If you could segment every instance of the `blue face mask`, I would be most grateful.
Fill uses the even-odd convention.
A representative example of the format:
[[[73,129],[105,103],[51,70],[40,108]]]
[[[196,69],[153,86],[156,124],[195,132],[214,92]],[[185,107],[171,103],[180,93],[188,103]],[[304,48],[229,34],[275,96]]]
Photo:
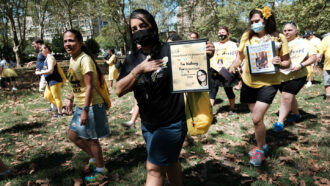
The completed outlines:
[[[256,33],[259,33],[262,29],[263,31],[264,27],[261,21],[257,22],[259,23],[255,23],[251,25],[251,29]]]

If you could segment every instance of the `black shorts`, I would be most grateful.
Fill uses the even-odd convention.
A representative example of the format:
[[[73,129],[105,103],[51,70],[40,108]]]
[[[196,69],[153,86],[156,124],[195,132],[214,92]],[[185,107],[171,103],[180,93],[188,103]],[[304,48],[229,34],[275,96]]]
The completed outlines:
[[[260,88],[252,88],[247,85],[243,82],[242,85],[240,97],[240,101],[243,103],[256,103],[256,101],[265,102],[263,103],[271,104],[276,94],[279,87],[278,85],[264,86]]]
[[[295,95],[299,94],[298,93],[304,85],[306,82],[307,76],[300,78],[291,80],[284,82],[282,82],[279,88],[280,92],[285,92]]]

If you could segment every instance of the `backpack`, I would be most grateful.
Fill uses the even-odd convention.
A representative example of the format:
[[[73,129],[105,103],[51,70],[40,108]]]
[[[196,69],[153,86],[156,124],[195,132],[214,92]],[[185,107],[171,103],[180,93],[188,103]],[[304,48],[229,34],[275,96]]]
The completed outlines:
[[[199,135],[207,133],[210,126],[213,120],[212,110],[210,102],[210,100],[208,92],[190,92],[188,93],[184,93],[185,104],[186,122],[187,122],[188,134],[193,135]]]
[[[57,64],[57,70],[61,77],[63,85],[65,83],[66,83],[67,78],[64,72],[59,63],[55,63]]]
[[[116,58],[115,67],[118,69],[120,69],[122,65],[121,60],[118,58]]]

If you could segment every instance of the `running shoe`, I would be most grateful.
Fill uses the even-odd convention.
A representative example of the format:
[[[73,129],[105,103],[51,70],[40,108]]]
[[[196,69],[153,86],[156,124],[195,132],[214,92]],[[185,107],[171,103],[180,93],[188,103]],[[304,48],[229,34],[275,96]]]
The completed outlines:
[[[109,174],[107,169],[105,167],[104,169],[104,173],[96,171],[96,169],[94,169],[94,171],[90,174],[86,176],[85,177],[85,181],[90,182],[102,181],[107,178],[108,173]]]
[[[122,125],[122,126],[126,127],[130,127],[134,126],[135,123],[132,121],[129,121],[121,123]]]
[[[269,150],[268,145],[266,144],[264,145],[263,146],[263,151],[265,156],[268,154]],[[255,152],[258,148],[256,147],[254,148],[248,153],[250,158],[253,157],[253,156]]]
[[[250,159],[250,164],[254,166],[261,166],[261,165],[264,160],[265,156],[264,157],[264,152],[262,150],[256,149],[255,149],[254,153],[252,154],[254,154]]]
[[[284,126],[284,124],[280,122],[275,122],[277,123],[274,123],[273,127],[274,131],[279,132],[281,132],[283,130]]]
[[[305,84],[306,88],[308,88],[312,86],[312,82],[310,81],[308,81],[306,85]]]
[[[12,91],[17,91],[18,90],[15,86],[14,88],[13,86]]]
[[[85,174],[93,172],[96,167],[96,166],[95,162],[89,161],[88,164],[87,163],[84,167],[84,173],[87,173]]]
[[[285,120],[288,122],[295,122],[299,121],[302,117],[302,115],[300,114],[290,114],[288,118]]]

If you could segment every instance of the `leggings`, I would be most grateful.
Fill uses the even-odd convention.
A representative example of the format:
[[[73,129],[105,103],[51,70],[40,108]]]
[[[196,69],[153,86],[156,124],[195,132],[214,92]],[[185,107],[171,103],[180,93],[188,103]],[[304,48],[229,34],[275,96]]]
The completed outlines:
[[[235,95],[233,91],[233,87],[224,87],[225,92],[228,99],[234,99],[235,97]],[[210,97],[211,99],[215,99],[216,97],[217,91],[218,93],[219,86],[211,88],[210,93]]]
[[[59,109],[62,109],[62,105],[61,94],[61,87],[62,83],[58,83],[56,84],[51,86],[47,85],[44,94],[44,98],[51,102],[52,104],[57,105],[55,106]]]

